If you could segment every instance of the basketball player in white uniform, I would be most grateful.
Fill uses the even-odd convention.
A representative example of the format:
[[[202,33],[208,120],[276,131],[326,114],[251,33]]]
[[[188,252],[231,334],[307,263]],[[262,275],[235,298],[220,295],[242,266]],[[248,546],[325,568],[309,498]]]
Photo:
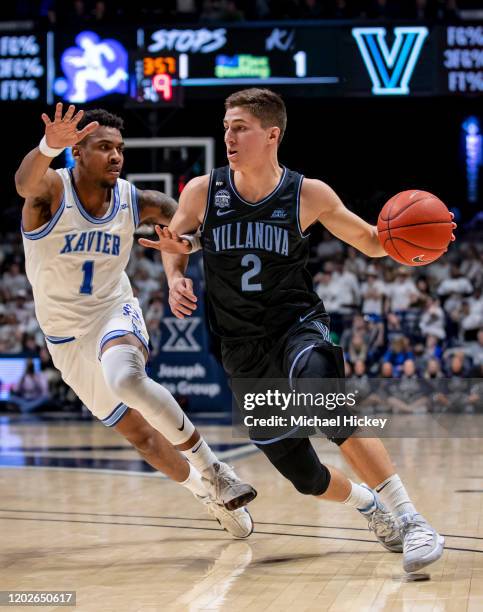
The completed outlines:
[[[25,200],[22,212],[22,230],[26,259],[26,273],[32,285],[37,318],[46,338],[49,351],[64,380],[97,418],[123,435],[151,465],[191,490],[226,530],[236,537],[247,537],[253,530],[252,520],[244,505],[255,497],[256,492],[251,486],[240,481],[229,467],[219,461],[167,390],[146,376],[145,365],[148,354],[148,336],[142,314],[125,272],[133,242],[133,234],[138,224],[148,222],[168,225],[176,209],[176,202],[158,191],[140,191],[120,177],[123,163],[122,119],[103,110],[76,113],[72,104],[63,117],[60,102],[53,121],[44,113],[45,135],[40,144],[25,156],[15,176],[17,191]],[[52,159],[70,145],[76,163],[74,170],[49,168]]]

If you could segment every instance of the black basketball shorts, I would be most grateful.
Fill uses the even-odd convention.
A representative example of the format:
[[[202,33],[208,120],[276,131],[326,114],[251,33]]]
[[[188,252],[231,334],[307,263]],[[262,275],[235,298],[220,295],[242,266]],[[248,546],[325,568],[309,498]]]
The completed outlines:
[[[295,324],[277,338],[270,337],[251,340],[244,342],[222,342],[222,359],[224,368],[232,382],[237,379],[284,379],[288,388],[303,392],[307,390],[304,386],[304,379],[310,382],[312,391],[314,381],[326,379],[344,379],[344,362],[342,349],[332,343],[330,339],[327,314],[312,308],[298,319]],[[261,439],[250,432],[251,439],[263,450],[266,445],[284,440],[283,444],[277,445],[286,452],[287,447],[291,447],[290,439],[301,437],[300,432],[285,432],[271,439]],[[355,431],[355,427],[345,426],[321,430],[330,439],[340,445]],[[231,384],[238,405],[242,406],[243,399],[239,393],[239,385]],[[343,408],[337,411],[342,416],[351,415],[347,409]]]

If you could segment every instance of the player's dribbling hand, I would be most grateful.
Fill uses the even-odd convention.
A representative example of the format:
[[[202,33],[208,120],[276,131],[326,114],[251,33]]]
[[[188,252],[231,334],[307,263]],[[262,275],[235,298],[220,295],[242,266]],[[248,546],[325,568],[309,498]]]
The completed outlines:
[[[78,143],[86,136],[99,127],[99,123],[96,121],[91,122],[81,130],[77,130],[77,125],[84,115],[84,111],[80,110],[75,115],[75,105],[70,105],[62,118],[63,103],[57,103],[54,117],[54,121],[51,121],[48,115],[43,113],[41,117],[46,126],[45,131],[46,144],[50,147],[59,149],[72,146]]]
[[[189,254],[191,250],[191,245],[187,240],[180,238],[176,232],[171,232],[167,227],[161,228],[159,225],[155,225],[155,231],[160,241],[155,241],[143,238],[138,239],[140,245],[147,248],[151,248],[173,254]]]
[[[196,305],[197,299],[193,292],[193,283],[191,279],[182,277],[176,279],[170,287],[169,292],[169,304],[172,312],[175,317],[182,319],[186,316],[190,316],[197,307]]]

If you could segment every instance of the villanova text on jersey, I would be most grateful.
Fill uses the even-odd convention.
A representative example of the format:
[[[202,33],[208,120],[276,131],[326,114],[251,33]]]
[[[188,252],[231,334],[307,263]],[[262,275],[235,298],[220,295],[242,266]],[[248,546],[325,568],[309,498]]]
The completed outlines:
[[[259,202],[251,203],[244,200],[237,191],[234,183],[233,172],[226,166],[215,170],[211,173],[206,214],[201,232],[204,258],[208,312],[211,328],[218,335],[227,340],[250,339],[279,334],[297,321],[297,317],[320,302],[312,287],[312,278],[306,268],[309,252],[308,237],[301,232],[299,218],[299,205],[302,175],[284,168],[279,183],[272,193]]]
[[[289,256],[289,233],[287,229],[274,226],[267,223],[250,221],[243,223],[241,222],[225,224],[211,229],[216,252],[235,249],[263,250]]]

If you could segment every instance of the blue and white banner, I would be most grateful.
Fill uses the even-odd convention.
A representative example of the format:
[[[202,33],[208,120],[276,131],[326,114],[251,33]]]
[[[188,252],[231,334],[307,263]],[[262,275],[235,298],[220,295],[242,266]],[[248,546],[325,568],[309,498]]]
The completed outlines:
[[[190,412],[228,412],[231,408],[231,395],[223,368],[211,351],[211,342],[205,310],[204,292],[199,257],[192,257],[186,276],[193,280],[194,292],[198,299],[197,308],[193,315],[184,319],[179,319],[173,316],[169,307],[167,293],[165,297],[165,315],[161,323],[161,344],[158,355],[150,364],[151,375],[174,395],[184,409]]]

